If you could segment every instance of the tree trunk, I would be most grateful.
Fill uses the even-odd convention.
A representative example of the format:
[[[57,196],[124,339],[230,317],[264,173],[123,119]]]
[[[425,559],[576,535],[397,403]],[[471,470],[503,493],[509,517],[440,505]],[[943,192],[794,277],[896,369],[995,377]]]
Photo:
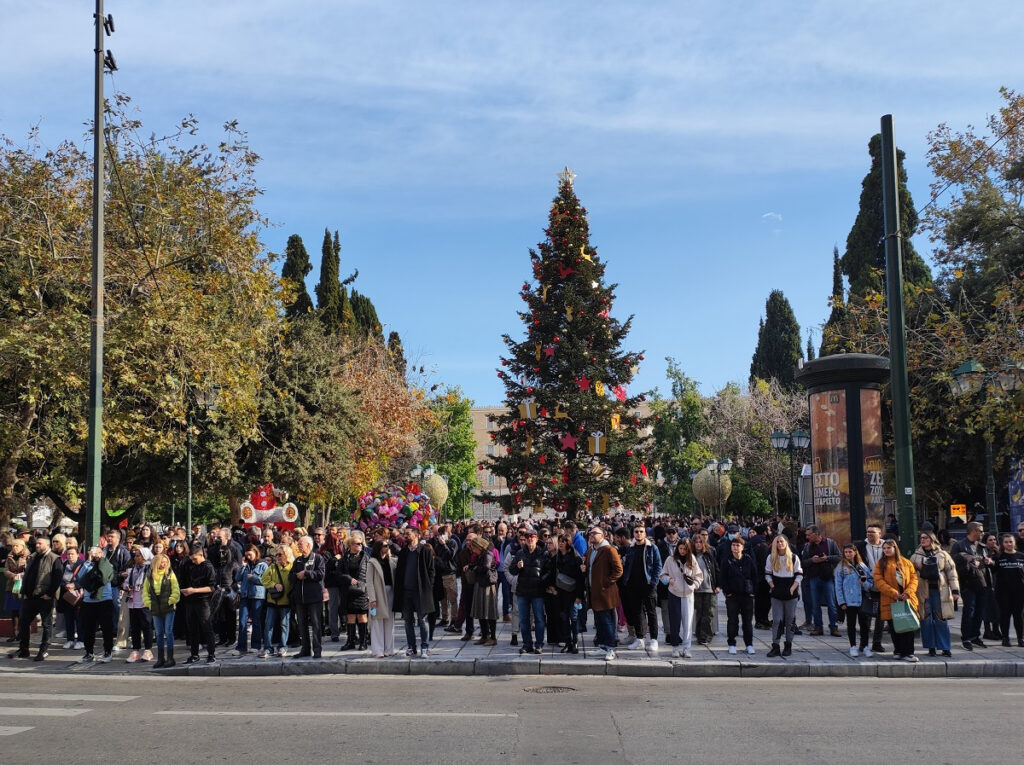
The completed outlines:
[[[19,413],[18,422],[20,437],[11,452],[4,461],[0,470],[0,528],[6,528],[9,524],[11,518],[23,503],[16,498],[14,491],[18,481],[17,468],[28,440],[32,425],[36,417],[36,405],[34,401],[23,401]]]
[[[241,514],[241,501],[238,496],[231,494],[228,497],[230,513],[230,525],[233,527],[242,525]]]

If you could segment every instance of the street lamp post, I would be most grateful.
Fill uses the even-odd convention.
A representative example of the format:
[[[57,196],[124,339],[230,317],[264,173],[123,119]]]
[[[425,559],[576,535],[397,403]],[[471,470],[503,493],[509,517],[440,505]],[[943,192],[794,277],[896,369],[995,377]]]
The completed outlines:
[[[790,471],[790,495],[791,515],[795,518],[799,518],[797,503],[797,498],[795,472],[795,462],[794,453],[796,449],[803,449],[808,447],[811,441],[809,433],[800,428],[789,433],[778,431],[773,432],[770,438],[771,444],[776,450],[788,452]]]
[[[693,483],[699,471],[692,469],[689,472],[689,478],[691,486],[691,502],[693,515],[697,515],[697,502],[695,493],[693,491]]]
[[[711,459],[706,464],[706,468],[712,473],[716,475],[716,482],[718,494],[718,514],[720,519],[723,515],[722,510],[722,476],[730,472],[733,462],[728,458],[723,460]]]
[[[193,490],[192,476],[193,470],[193,432],[196,421],[196,410],[201,408],[204,412],[215,407],[217,396],[217,391],[215,386],[207,390],[187,389],[188,401],[188,408],[186,414],[186,442],[187,472],[186,499],[187,521],[187,527],[190,531],[192,527],[192,512]]]
[[[467,514],[468,502],[468,492],[469,484],[465,481],[461,481],[462,499],[462,508],[461,512],[462,518],[465,518]]]
[[[1018,364],[1012,361],[1004,361],[999,370],[990,371],[972,358],[952,372],[950,388],[955,396],[980,396],[980,402],[983,406],[990,394],[995,400],[1001,400],[1006,396],[1012,396],[1015,392],[1024,388],[1024,369]],[[993,443],[991,431],[986,429],[984,437],[985,445],[986,475],[986,512],[991,522],[993,531],[998,532],[994,470]]]

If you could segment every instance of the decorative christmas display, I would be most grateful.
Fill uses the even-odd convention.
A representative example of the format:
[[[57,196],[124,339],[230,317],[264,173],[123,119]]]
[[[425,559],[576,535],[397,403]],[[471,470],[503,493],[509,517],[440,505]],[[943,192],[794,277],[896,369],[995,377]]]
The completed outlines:
[[[432,524],[437,524],[437,517],[427,494],[421,492],[419,484],[409,483],[405,487],[391,486],[381,490],[368,492],[358,498],[358,508],[353,515],[353,520],[363,531],[376,526],[395,527],[407,524],[425,530]]]
[[[275,489],[271,482],[256,489],[250,496],[249,501],[243,503],[240,508],[241,518],[245,527],[256,525],[262,526],[272,522],[276,528],[293,529],[297,523],[299,514],[297,506],[293,503],[287,501],[289,492],[279,489]]]
[[[586,211],[580,204],[573,187],[574,175],[567,169],[559,175],[558,194],[551,206],[544,241],[530,253],[533,279],[522,285],[520,295],[526,306],[519,314],[526,331],[520,340],[504,335],[506,350],[498,375],[505,385],[507,412],[495,418],[494,443],[507,447],[488,459],[492,472],[505,478],[512,492],[501,502],[507,511],[554,509],[573,517],[588,509],[607,512],[611,506],[645,507],[652,487],[645,465],[647,442],[645,418],[635,415],[644,396],[626,393],[643,355],[620,349],[632,321],[620,322],[611,315],[616,285],[604,285],[605,265],[590,242]]]

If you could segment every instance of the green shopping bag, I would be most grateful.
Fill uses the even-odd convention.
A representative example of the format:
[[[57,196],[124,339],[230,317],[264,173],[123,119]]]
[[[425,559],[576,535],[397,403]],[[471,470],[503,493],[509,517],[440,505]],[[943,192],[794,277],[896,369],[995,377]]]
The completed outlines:
[[[920,622],[916,611],[909,601],[896,601],[891,605],[893,630],[898,634],[908,633],[912,633],[916,631],[920,628]]]

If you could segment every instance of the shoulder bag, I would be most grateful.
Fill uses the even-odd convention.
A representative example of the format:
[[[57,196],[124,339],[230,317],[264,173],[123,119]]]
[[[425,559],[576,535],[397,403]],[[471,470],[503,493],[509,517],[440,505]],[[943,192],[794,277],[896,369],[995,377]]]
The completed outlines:
[[[915,610],[908,599],[904,601],[895,601],[891,607],[893,629],[897,634],[912,633],[920,629],[920,623],[916,608]],[[902,595],[904,586],[900,585],[899,590]]]

